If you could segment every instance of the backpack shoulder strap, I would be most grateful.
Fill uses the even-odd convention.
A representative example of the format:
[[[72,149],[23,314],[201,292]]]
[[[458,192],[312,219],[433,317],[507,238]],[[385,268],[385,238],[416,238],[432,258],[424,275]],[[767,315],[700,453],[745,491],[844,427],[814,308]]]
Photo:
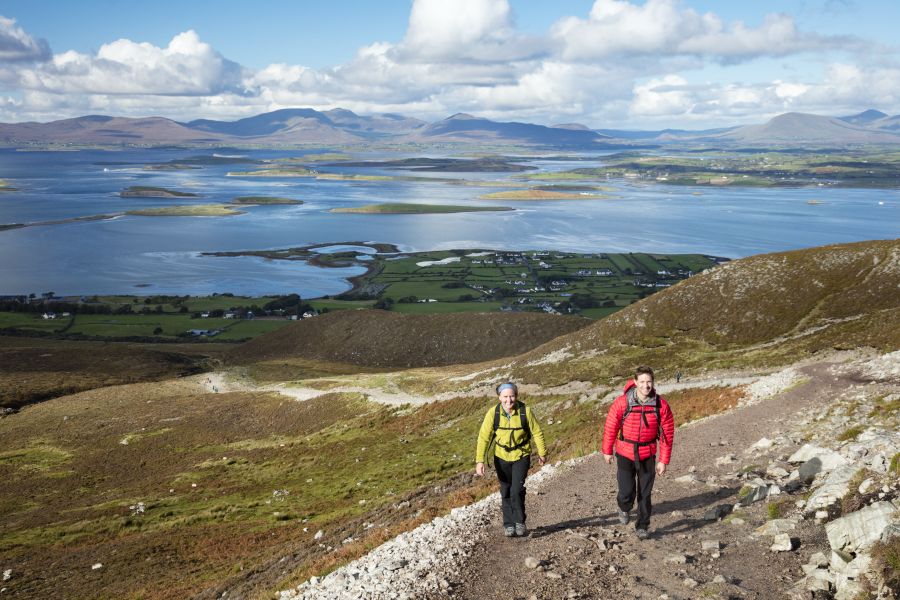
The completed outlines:
[[[493,427],[493,433],[496,438],[496,433],[499,427],[500,419],[500,415],[501,405],[502,404],[498,403],[495,408],[494,412]]]
[[[521,427],[524,431],[526,441],[531,439],[531,435],[530,428],[527,417],[527,407],[523,402],[519,402],[520,415]]]

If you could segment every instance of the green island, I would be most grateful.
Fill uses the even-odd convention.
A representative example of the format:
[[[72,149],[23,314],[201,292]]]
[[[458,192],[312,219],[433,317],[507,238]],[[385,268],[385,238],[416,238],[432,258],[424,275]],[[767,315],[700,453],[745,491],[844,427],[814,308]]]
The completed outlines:
[[[281,197],[257,196],[242,196],[234,198],[231,202],[231,204],[242,205],[296,205],[303,204],[304,201]]]
[[[200,197],[199,194],[152,186],[131,186],[121,191],[119,195],[122,197],[161,198],[167,198]]]
[[[426,214],[495,211],[504,211],[515,210],[509,207],[493,206],[486,206],[436,205],[408,203],[383,203],[379,204],[373,204],[356,207],[331,208],[328,212],[337,213],[391,214]]]
[[[742,152],[697,149],[680,153],[662,155],[631,151],[603,157],[603,166],[577,169],[562,172],[527,174],[518,177],[534,180],[574,180],[591,181],[612,178],[669,185],[714,186],[793,187],[807,186],[893,188],[900,187],[900,152],[863,150],[838,153],[788,151]]]
[[[220,204],[206,204],[204,205],[186,205],[152,208],[137,209],[126,211],[126,215],[141,216],[149,216],[153,217],[160,216],[231,216],[245,213],[228,205]]]
[[[531,189],[503,191],[484,194],[478,197],[479,199],[498,200],[586,200],[607,198],[608,196],[594,192],[574,191],[556,191],[548,189],[536,188]]]
[[[227,174],[228,177],[314,177],[319,174],[316,171],[302,167],[295,167],[285,168],[277,167],[275,168],[268,168],[260,170],[248,171],[229,171]]]

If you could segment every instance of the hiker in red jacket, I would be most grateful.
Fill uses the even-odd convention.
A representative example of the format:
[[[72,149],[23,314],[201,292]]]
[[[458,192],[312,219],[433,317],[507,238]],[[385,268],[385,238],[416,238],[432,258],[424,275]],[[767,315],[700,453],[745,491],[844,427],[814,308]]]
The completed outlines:
[[[606,418],[603,435],[602,451],[607,464],[611,464],[615,447],[617,467],[619,522],[624,525],[628,525],[630,512],[636,499],[637,507],[636,535],[641,540],[649,538],[648,529],[652,510],[651,495],[656,475],[664,475],[671,456],[674,433],[674,418],[670,406],[654,389],[654,376],[651,367],[641,366],[635,370],[635,377],[625,385],[623,394],[612,403]],[[657,461],[657,446],[659,450],[659,457]]]

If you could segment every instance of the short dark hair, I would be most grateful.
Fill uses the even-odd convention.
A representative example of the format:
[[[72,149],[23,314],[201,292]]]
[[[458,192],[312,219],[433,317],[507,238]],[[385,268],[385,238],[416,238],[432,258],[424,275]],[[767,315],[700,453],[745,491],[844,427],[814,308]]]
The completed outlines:
[[[645,365],[641,365],[636,368],[634,373],[635,381],[641,374],[647,374],[651,376],[651,380],[655,380],[653,369],[650,367]]]
[[[518,396],[518,390],[516,384],[509,382],[504,382],[497,385],[495,389],[498,396],[502,390],[500,389],[505,387],[510,386],[514,393],[514,395]]]

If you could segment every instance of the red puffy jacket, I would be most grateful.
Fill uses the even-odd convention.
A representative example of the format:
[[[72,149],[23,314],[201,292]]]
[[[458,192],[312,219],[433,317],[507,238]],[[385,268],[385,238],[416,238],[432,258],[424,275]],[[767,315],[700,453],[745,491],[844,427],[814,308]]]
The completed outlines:
[[[654,391],[655,400],[659,403],[659,421],[657,421],[656,411],[654,401],[644,405],[637,403],[635,383],[632,379],[624,387],[624,393],[615,400],[608,411],[603,432],[602,453],[611,456],[615,445],[615,453],[634,461],[635,442],[639,443],[638,449],[639,459],[643,460],[655,454],[659,445],[658,461],[668,465],[670,461],[674,436],[674,417],[668,402]],[[632,410],[623,421],[630,402]]]

